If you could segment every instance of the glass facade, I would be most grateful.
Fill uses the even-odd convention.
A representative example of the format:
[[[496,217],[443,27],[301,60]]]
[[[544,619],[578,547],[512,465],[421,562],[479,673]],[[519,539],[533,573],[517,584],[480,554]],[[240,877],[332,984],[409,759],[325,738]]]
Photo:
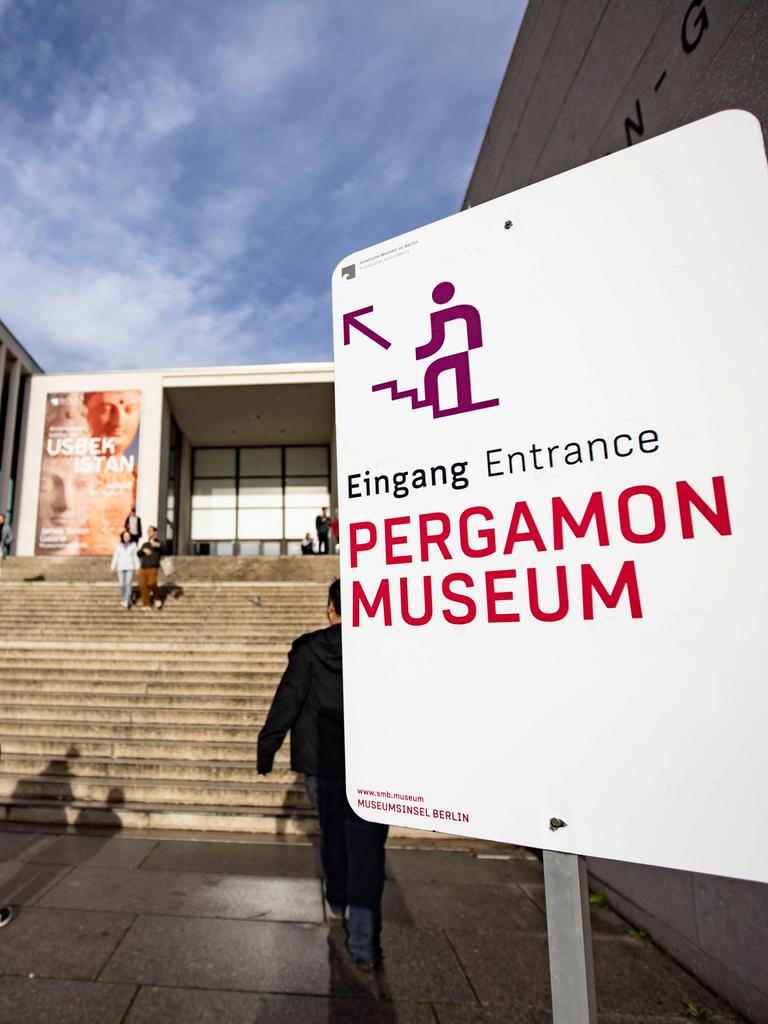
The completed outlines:
[[[166,553],[171,554],[178,554],[178,543],[177,512],[179,501],[179,476],[181,449],[181,434],[176,422],[172,418],[168,468],[168,479],[166,503],[165,539]]]
[[[233,554],[250,555],[291,554],[298,551],[301,540],[307,532],[314,533],[315,518],[323,506],[330,507],[330,454],[328,445],[305,446],[233,447],[198,448],[193,451],[193,469],[191,511],[191,540],[193,553],[218,555]]]

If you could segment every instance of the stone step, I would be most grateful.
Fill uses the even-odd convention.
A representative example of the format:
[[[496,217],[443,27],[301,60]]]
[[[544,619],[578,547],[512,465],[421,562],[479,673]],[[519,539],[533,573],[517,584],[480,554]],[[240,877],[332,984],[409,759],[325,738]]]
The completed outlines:
[[[223,648],[231,644],[245,646],[263,643],[280,643],[288,649],[297,636],[312,630],[299,630],[283,633],[273,630],[256,633],[252,630],[231,630],[210,632],[201,626],[199,629],[173,630],[172,635],[182,643],[189,644],[202,641],[209,646],[215,642]],[[21,643],[32,643],[36,641],[47,642],[53,641],[64,642],[75,636],[81,635],[79,630],[62,627],[60,629],[37,627],[33,629],[18,629],[13,631],[13,637]],[[100,635],[109,636],[110,630],[100,630]],[[136,641],[140,640],[142,635],[141,631],[136,631]]]
[[[124,779],[168,779],[191,782],[246,783],[253,787],[261,785],[265,778],[258,775],[255,762],[225,762],[209,761],[183,762],[147,760],[126,758],[112,759],[95,757],[73,756],[54,759],[30,755],[5,753],[0,762],[0,775],[10,775],[16,777],[40,775],[51,777],[58,775],[81,778]],[[303,778],[290,770],[285,755],[277,763],[267,780],[273,783],[303,785]]]
[[[282,634],[295,636],[315,628],[322,628],[325,623],[303,620],[291,621],[280,615],[256,618],[248,613],[240,613],[234,610],[217,616],[203,616],[193,611],[184,612],[180,611],[156,610],[143,614],[141,609],[127,611],[121,608],[113,613],[79,615],[74,613],[61,615],[42,609],[29,608],[16,610],[12,615],[4,611],[3,620],[4,637],[15,635],[10,631],[26,626],[38,625],[42,628],[55,626],[77,628],[83,632],[76,634],[84,639],[98,634],[98,627],[108,627],[119,641],[128,630],[133,633],[151,630],[160,640],[171,627],[190,630],[194,627],[209,634],[221,629],[237,632],[254,629],[257,634],[268,638],[271,630],[276,628]]]
[[[186,783],[175,779],[139,780],[128,778],[85,779],[74,776],[62,777],[33,775],[18,778],[0,775],[0,802],[7,799],[69,802],[74,801],[111,805],[123,803],[158,805],[162,803],[211,807],[254,807],[310,810],[312,806],[302,784],[261,782],[257,786],[232,782],[217,784],[209,781],[204,787],[195,782]]]
[[[200,581],[164,587],[165,607],[152,615],[120,609],[114,579],[107,574],[103,583],[0,584],[0,605],[3,609],[0,658],[0,815],[10,821],[71,824],[298,835],[317,830],[301,779],[290,771],[290,749],[285,743],[267,780],[256,772],[256,738],[285,666],[290,645],[297,635],[325,626],[326,583]]]
[[[263,697],[271,700],[280,677],[278,673],[271,679],[268,674],[254,682],[227,682],[217,681],[214,687],[210,682],[158,682],[139,680],[78,680],[76,673],[72,679],[54,675],[44,678],[33,678],[19,674],[12,679],[0,676],[0,685],[16,690],[23,689],[40,693],[67,692],[98,695],[107,692],[141,695],[141,694],[183,696],[206,695]]]
[[[290,643],[295,637],[323,626],[304,623],[299,624],[238,622],[234,615],[217,622],[210,620],[201,622],[199,617],[191,616],[189,622],[156,612],[143,616],[141,612],[125,614],[121,621],[106,617],[102,622],[90,618],[78,621],[55,619],[47,614],[31,611],[17,621],[3,617],[4,637],[19,638],[29,632],[39,633],[41,639],[54,639],[58,634],[63,639],[79,638],[84,639],[96,635],[114,636],[116,642],[132,639],[160,639],[180,636],[181,640],[188,642],[197,638],[198,642],[211,643],[226,637],[242,638],[244,642]]]
[[[153,660],[162,661],[174,658],[184,659],[188,664],[191,659],[197,664],[213,665],[224,663],[250,664],[255,660],[275,662],[284,661],[290,648],[287,644],[263,644],[253,643],[235,648],[221,647],[217,644],[157,647],[122,644],[115,644],[100,650],[73,647],[69,648],[57,647],[49,642],[46,646],[16,641],[13,646],[0,647],[0,665],[27,659],[38,661],[51,660],[73,662],[79,664],[122,662],[129,660]]]
[[[117,725],[158,725],[170,728],[180,725],[209,726],[213,729],[224,727],[248,728],[258,731],[266,718],[267,709],[251,710],[186,709],[167,706],[148,708],[139,706],[127,707],[123,706],[97,707],[82,702],[61,707],[51,707],[44,705],[29,707],[17,704],[0,704],[0,720],[10,726],[17,722],[37,721],[58,723],[62,718],[83,723],[105,723]]]
[[[215,643],[191,640],[177,640],[173,638],[148,639],[136,638],[126,640],[111,637],[108,641],[63,640],[59,639],[26,641],[15,638],[11,640],[0,638],[0,659],[5,651],[49,651],[70,655],[80,655],[83,651],[96,654],[115,651],[128,652],[140,652],[145,651],[154,653],[175,652],[191,655],[217,653],[222,646],[217,639]],[[225,645],[225,651],[234,655],[249,654],[255,649],[270,654],[281,654],[289,648],[285,643],[265,640],[257,643],[251,642]]]
[[[66,669],[80,672],[111,671],[121,670],[123,666],[129,666],[132,670],[150,672],[183,671],[191,659],[182,654],[167,652],[159,654],[152,652],[116,652],[111,656],[85,653],[73,659],[72,655],[53,657],[47,652],[15,652],[1,651],[0,656],[0,679],[6,670],[14,670],[20,667],[36,671]],[[230,673],[250,673],[254,671],[280,672],[286,665],[288,655],[264,655],[255,647],[251,657],[232,658],[224,655],[203,657],[195,656],[194,663],[197,669],[215,674]]]
[[[86,739],[124,739],[178,742],[183,741],[202,743],[214,741],[225,742],[256,743],[256,727],[222,726],[212,726],[142,724],[98,722],[82,722],[76,719],[66,719],[58,714],[52,722],[42,719],[16,720],[8,724],[9,730],[18,735],[53,736],[65,731],[68,735]]]
[[[58,801],[5,799],[0,806],[0,818],[8,822],[23,824],[53,824],[83,827],[201,831],[292,836],[305,836],[316,835],[319,829],[315,813],[299,808],[288,810],[278,808],[232,807],[217,809],[203,805],[176,805],[148,806],[119,804],[111,806],[94,805],[84,801],[74,801],[63,804]]]
[[[0,685],[0,705],[15,705],[31,707],[39,705],[55,708],[77,707],[106,708],[143,708],[230,711],[255,711],[266,713],[272,699],[267,695],[252,696],[230,695],[210,695],[205,691],[197,696],[161,695],[141,693],[116,693],[112,692],[94,693],[90,690],[80,693],[69,691],[54,692],[6,689]],[[83,703],[84,698],[88,700],[87,705]]]
[[[186,585],[196,581],[235,581],[267,583],[292,583],[325,587],[338,575],[338,556],[326,555],[311,558],[295,556],[173,556],[174,564],[173,580]],[[4,578],[8,581],[43,575],[48,580],[59,580],[66,584],[73,580],[101,580],[113,582],[114,576],[109,569],[111,558],[102,556],[81,556],[74,558],[51,556],[15,556],[7,559],[4,565]],[[49,583],[36,583],[29,585],[42,586]]]
[[[217,671],[213,668],[203,671],[186,671],[177,667],[157,667],[153,668],[125,666],[110,668],[83,668],[75,666],[63,669],[59,666],[30,666],[0,667],[0,682],[9,682],[16,679],[37,679],[75,677],[80,681],[97,680],[102,682],[121,681],[208,682],[214,689],[221,682],[228,682],[271,681],[280,678],[281,670],[269,670],[265,669]]]
[[[181,763],[185,762],[256,763],[256,741],[233,741],[130,739],[122,737],[88,737],[63,728],[57,733],[42,735],[13,728],[0,731],[0,746],[3,752],[3,759],[8,755],[26,755],[68,760],[74,757],[138,760]],[[275,764],[285,768],[289,763],[289,752],[285,744],[275,759]]]

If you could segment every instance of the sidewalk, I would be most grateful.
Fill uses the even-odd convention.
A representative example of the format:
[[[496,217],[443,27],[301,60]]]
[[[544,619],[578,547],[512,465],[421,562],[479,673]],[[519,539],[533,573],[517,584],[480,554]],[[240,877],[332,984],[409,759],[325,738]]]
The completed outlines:
[[[480,853],[389,849],[385,900],[384,967],[372,976],[352,967],[343,948],[343,930],[325,922],[317,849],[304,845],[125,835],[103,836],[30,831],[0,831],[0,904],[13,904],[16,918],[0,934],[0,1020],[5,1024],[347,1024],[546,1024],[551,1020],[542,873],[538,862],[523,851],[509,847]],[[740,1018],[645,939],[628,935],[629,926],[606,907],[592,908],[600,1024],[681,1024],[683,1007],[689,1003],[688,1019],[730,1023]]]

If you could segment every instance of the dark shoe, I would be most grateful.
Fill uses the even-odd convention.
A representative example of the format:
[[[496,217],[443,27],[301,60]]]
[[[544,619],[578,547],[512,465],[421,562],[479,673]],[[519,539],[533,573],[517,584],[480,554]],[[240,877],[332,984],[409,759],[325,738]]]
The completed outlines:
[[[10,907],[2,907],[0,910],[0,929],[8,924],[9,924],[13,917],[13,913]]]
[[[353,964],[361,970],[367,972],[372,971],[381,965],[383,958],[383,953],[380,952],[372,958],[352,955],[348,948],[348,952]]]
[[[373,961],[352,958],[353,964],[360,970],[364,972],[374,972],[378,966],[379,967],[381,963],[381,958]]]

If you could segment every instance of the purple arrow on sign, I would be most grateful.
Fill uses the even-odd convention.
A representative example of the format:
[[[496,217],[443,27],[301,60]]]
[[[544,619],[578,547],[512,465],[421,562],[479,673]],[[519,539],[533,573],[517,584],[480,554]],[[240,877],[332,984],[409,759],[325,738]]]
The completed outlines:
[[[357,317],[367,314],[373,311],[374,307],[370,306],[343,314],[343,343],[345,346],[350,344],[350,331],[351,327],[355,327],[362,333],[385,349],[391,348],[391,343],[371,329],[365,324],[360,322]]]

